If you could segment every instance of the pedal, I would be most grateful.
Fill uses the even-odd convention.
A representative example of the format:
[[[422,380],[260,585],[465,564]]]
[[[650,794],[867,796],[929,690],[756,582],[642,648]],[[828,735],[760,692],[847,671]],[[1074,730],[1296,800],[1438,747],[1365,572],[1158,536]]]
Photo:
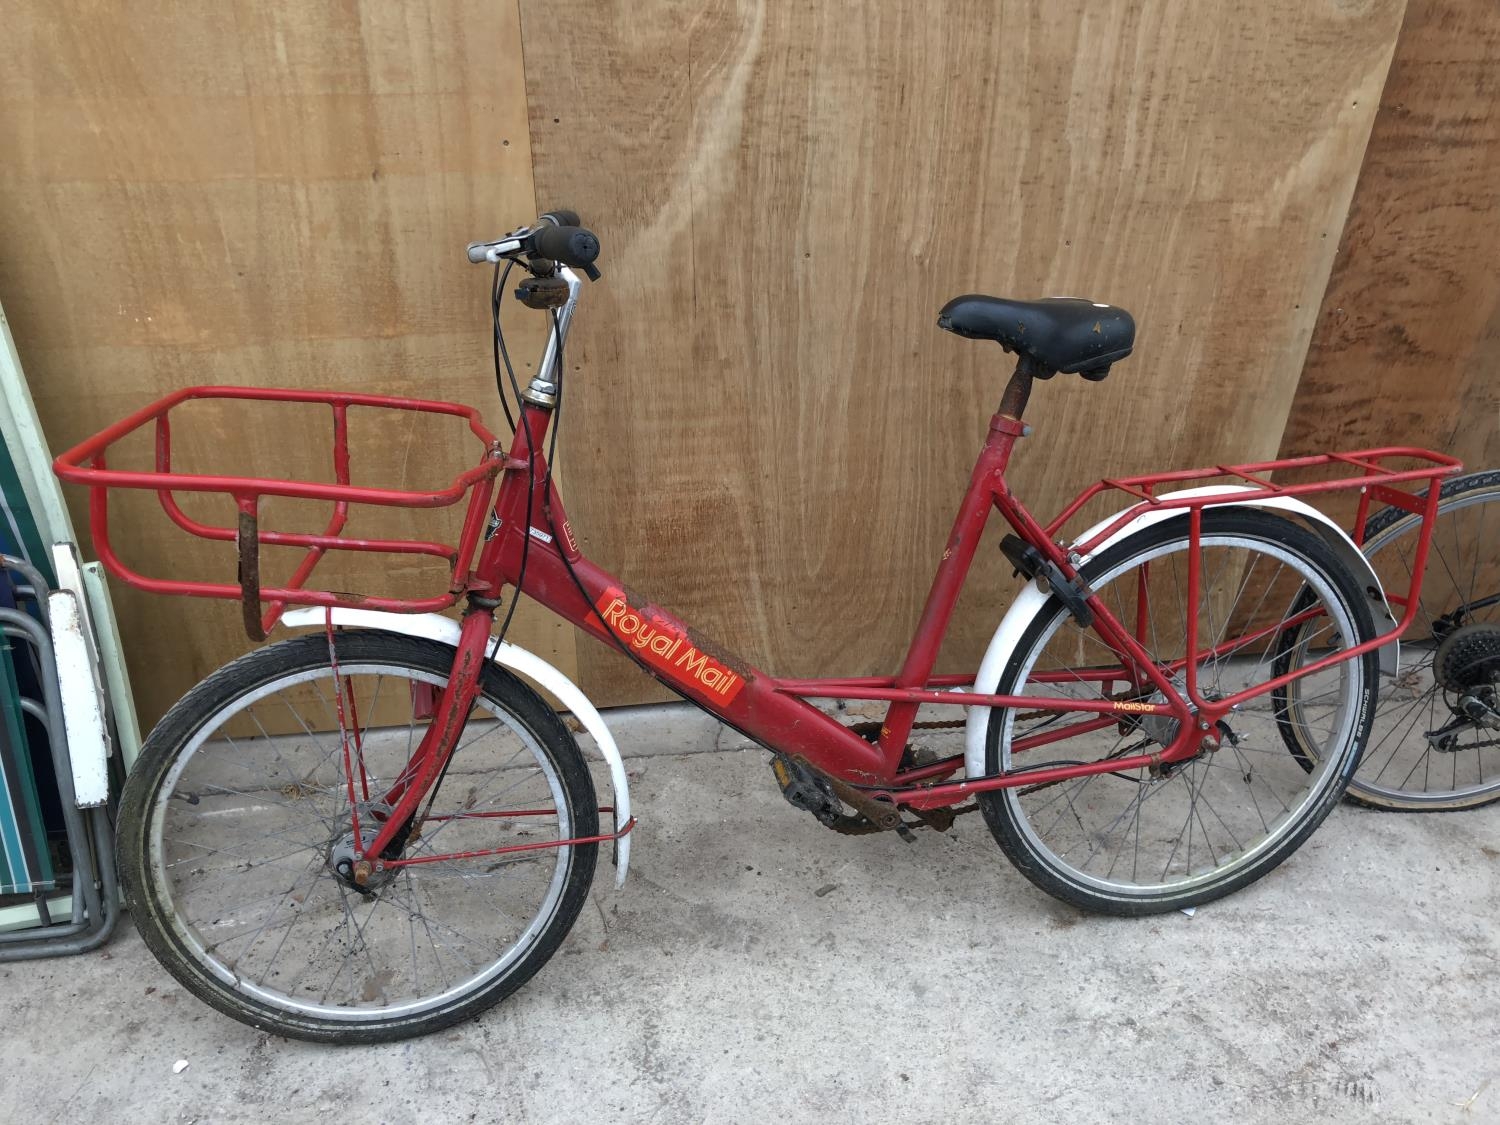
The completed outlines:
[[[1092,613],[1085,600],[1094,592],[1080,581],[1067,578],[1056,564],[1045,556],[1034,546],[1014,534],[1007,534],[1001,539],[1000,550],[1015,568],[1015,574],[1036,581],[1043,591],[1055,594],[1081,626],[1086,628],[1092,624]]]
[[[823,824],[832,826],[842,814],[842,810],[831,789],[802,764],[779,753],[773,756],[771,763],[772,771],[785,799],[793,806],[812,813]]]

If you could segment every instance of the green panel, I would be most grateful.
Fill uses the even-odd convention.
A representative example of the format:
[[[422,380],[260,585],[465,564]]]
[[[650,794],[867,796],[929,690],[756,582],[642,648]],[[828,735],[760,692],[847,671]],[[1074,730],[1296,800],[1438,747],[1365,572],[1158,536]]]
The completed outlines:
[[[7,636],[0,644],[0,893],[25,893],[54,886],[54,878],[25,723],[20,707],[20,694],[14,661],[18,651]],[[0,550],[26,559],[50,583],[55,577],[51,558],[34,516],[9,446],[0,443]],[[0,599],[0,604],[12,604],[8,584]],[[9,582],[8,574],[0,582]]]
[[[39,532],[9,450],[0,444],[0,544],[4,544],[7,550],[18,549],[18,554],[40,571],[49,584],[55,581],[50,554]]]
[[[55,883],[25,731],[13,661],[14,648],[7,637],[0,647],[0,893],[21,893],[53,888]]]

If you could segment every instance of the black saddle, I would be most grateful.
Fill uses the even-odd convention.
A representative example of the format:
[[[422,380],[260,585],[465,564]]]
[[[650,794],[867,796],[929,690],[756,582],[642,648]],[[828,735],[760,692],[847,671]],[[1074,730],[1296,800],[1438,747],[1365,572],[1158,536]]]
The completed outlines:
[[[1077,373],[1093,381],[1103,380],[1111,364],[1128,356],[1133,348],[1136,327],[1130,314],[1123,309],[1078,298],[1050,298],[1034,301],[1015,301],[971,293],[949,301],[940,311],[938,326],[961,336],[998,341],[1006,351],[1030,358],[1037,369],[1032,372],[1046,379],[1057,372]]]

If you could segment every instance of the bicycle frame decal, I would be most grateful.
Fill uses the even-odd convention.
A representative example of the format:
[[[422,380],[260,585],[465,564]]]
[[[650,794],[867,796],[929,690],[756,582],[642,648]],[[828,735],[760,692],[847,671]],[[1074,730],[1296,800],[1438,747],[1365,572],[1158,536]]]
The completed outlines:
[[[744,686],[744,679],[727,667],[696,647],[675,627],[659,618],[631,608],[622,590],[611,586],[598,600],[595,606],[603,620],[615,634],[644,660],[660,670],[677,676],[688,675],[717,702],[724,704],[732,702]]]

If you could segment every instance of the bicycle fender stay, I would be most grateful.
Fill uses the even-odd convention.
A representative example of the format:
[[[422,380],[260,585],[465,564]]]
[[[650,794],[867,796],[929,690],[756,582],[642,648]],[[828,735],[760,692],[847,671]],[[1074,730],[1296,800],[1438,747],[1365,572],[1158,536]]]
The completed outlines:
[[[584,726],[610,770],[616,824],[625,825],[631,817],[628,779],[618,747],[598,710],[568,677],[534,653],[504,641],[493,656],[494,662],[540,687],[557,699]],[[460,631],[460,623],[437,614],[410,614],[336,607],[331,609],[333,625],[399,633],[456,647]],[[321,607],[305,607],[286,611],[281,623],[294,628],[324,626],[328,611]],[[616,840],[616,888],[623,887],[628,869],[632,832]]]
[[[1372,565],[1346,531],[1323,512],[1293,497],[1267,497],[1259,499],[1231,502],[1213,507],[1255,507],[1279,510],[1308,521],[1355,576],[1367,597],[1378,636],[1392,632],[1398,624]],[[1002,619],[981,662],[972,691],[982,694],[995,693],[1003,672],[1028,625],[1049,598],[1035,583],[1029,582]],[[965,770],[968,777],[984,776],[990,707],[970,707],[965,728]],[[1142,503],[1140,514],[1081,558],[1078,565],[1163,520],[1184,515],[1183,509],[1160,509]],[[1228,485],[1203,487],[1162,494],[1161,499],[1230,494],[1257,491],[1249,486]],[[1394,676],[1399,668],[1399,641],[1393,640],[1378,650],[1382,674]],[[1075,543],[1086,541],[1119,516],[1117,512],[1077,536]]]

